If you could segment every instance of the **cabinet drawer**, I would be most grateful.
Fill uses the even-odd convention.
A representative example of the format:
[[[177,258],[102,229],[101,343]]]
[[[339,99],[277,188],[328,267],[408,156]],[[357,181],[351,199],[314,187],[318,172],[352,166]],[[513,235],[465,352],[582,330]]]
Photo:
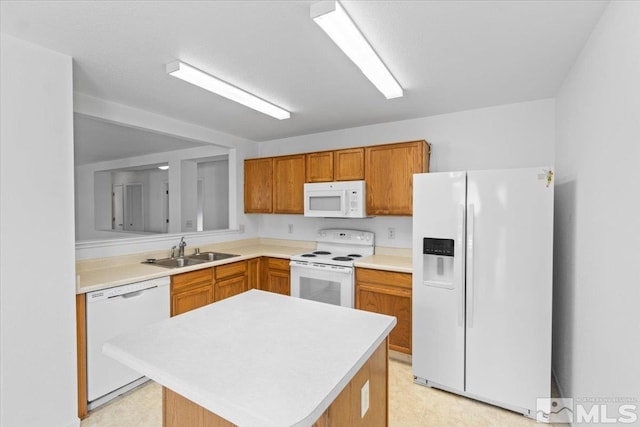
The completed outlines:
[[[290,260],[288,259],[274,258],[268,258],[267,265],[268,263],[268,269],[274,269],[287,270],[287,272],[290,268]]]
[[[174,294],[176,292],[181,292],[201,286],[204,284],[210,284],[213,279],[213,269],[211,268],[204,269],[186,273],[179,274],[171,276],[171,290]]]
[[[360,268],[356,268],[356,282],[364,282],[399,287],[411,290],[412,288],[412,274],[408,273],[402,273],[371,269]]]
[[[245,274],[247,270],[247,261],[242,261],[218,266],[215,267],[215,275],[216,279],[221,279]]]

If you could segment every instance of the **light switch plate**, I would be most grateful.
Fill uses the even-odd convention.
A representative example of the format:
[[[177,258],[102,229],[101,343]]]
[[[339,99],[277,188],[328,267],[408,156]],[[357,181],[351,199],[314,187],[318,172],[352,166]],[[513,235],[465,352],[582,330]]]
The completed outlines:
[[[361,389],[361,418],[364,418],[369,408],[369,381],[368,379]]]

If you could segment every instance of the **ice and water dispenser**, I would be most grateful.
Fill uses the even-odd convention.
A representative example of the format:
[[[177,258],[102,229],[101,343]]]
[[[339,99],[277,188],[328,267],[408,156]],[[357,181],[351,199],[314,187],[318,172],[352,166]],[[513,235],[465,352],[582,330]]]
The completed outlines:
[[[423,280],[425,285],[444,288],[453,289],[454,275],[454,239],[428,238],[423,239]]]

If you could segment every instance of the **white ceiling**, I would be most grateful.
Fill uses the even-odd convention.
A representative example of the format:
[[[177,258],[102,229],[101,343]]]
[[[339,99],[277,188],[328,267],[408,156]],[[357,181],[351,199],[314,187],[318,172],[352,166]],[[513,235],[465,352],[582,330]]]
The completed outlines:
[[[310,1],[4,1],[0,2],[0,30],[74,57],[74,91],[110,100],[257,141],[439,114],[481,107],[553,97],[608,2],[599,1],[343,1],[343,5],[404,88],[405,97],[387,101],[309,17]],[[291,119],[279,121],[166,75],[164,65],[178,58],[292,111]]]

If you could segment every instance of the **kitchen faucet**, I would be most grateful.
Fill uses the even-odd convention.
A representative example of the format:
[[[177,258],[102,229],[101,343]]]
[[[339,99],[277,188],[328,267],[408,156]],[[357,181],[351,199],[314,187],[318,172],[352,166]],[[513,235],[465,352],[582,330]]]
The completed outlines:
[[[178,246],[179,246],[178,253],[178,257],[184,257],[184,249],[186,246],[186,242],[184,241],[184,237],[182,237],[180,242]]]

